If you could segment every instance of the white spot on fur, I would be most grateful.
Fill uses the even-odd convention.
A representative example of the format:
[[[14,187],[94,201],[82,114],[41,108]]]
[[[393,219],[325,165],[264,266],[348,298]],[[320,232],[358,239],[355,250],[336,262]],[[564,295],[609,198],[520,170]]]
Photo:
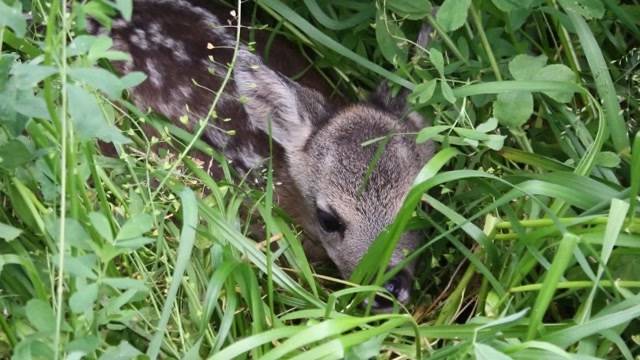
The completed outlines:
[[[193,91],[191,87],[184,85],[180,85],[178,88],[179,93],[185,98],[190,98],[193,93]]]
[[[175,59],[181,62],[188,62],[190,58],[186,50],[185,43],[177,40],[171,37],[163,35],[162,26],[159,22],[152,22],[149,26],[148,34],[150,41],[154,44],[159,47],[163,47],[170,51],[174,55]]]
[[[133,69],[133,65],[134,65],[132,60],[128,60],[124,62],[123,68],[123,72],[125,73],[129,73]]]
[[[184,43],[176,41],[174,41],[173,54],[176,59],[180,62],[189,62],[190,58],[186,50]]]
[[[242,161],[246,168],[251,169],[259,167],[263,162],[264,158],[257,153],[256,153],[254,148],[252,144],[249,144],[248,146],[240,148],[238,152],[241,161]]]
[[[221,130],[210,125],[205,131],[205,135],[208,141],[214,146],[220,149],[225,148],[229,140],[228,135]],[[225,155],[227,155],[226,153],[225,151]]]
[[[154,0],[148,2],[155,4],[169,4],[177,9],[178,8],[188,9],[189,12],[193,15],[194,23],[194,28],[199,29],[209,29],[221,40],[223,45],[229,45],[234,43],[234,38],[229,33],[227,29],[222,25],[217,17],[208,11],[197,6],[193,6],[190,2],[183,0]],[[161,28],[160,23],[154,22],[150,24],[151,37],[153,36],[157,39],[162,37]]]
[[[158,43],[162,42],[162,26],[157,22],[151,22],[149,25],[149,32],[151,41]]]
[[[134,44],[138,47],[143,50],[147,50],[149,49],[149,45],[145,31],[139,28],[135,28],[129,38],[130,42]]]
[[[158,112],[173,119],[178,120],[180,115],[184,113],[185,109],[179,102],[173,101],[159,101],[155,103],[157,108]]]
[[[239,147],[225,149],[225,154],[227,158],[234,163],[238,163],[242,165],[242,167],[248,170],[252,169],[256,169],[260,167],[264,162],[265,158],[255,152],[254,145],[250,143]]]
[[[160,72],[157,68],[152,58],[148,58],[145,63],[148,76],[150,81],[156,88],[160,88],[162,85],[162,76]]]
[[[124,41],[120,38],[114,38],[114,47],[119,50],[126,52],[130,52],[129,47],[129,42]]]
[[[120,18],[113,21],[112,26],[113,29],[122,29],[126,27],[127,26],[127,22],[124,19]]]

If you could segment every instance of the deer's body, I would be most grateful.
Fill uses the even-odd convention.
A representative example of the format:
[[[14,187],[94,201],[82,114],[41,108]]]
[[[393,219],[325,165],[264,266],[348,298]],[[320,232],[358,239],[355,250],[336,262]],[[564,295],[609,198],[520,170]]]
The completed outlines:
[[[370,102],[336,107],[335,102],[327,99],[326,83],[312,73],[298,83],[286,78],[300,72],[306,65],[290,46],[279,41],[270,51],[269,65],[242,43],[238,45],[230,80],[220,94],[214,117],[210,118],[203,139],[224,153],[239,171],[247,171],[261,165],[269,155],[268,134],[270,130],[275,148],[273,160],[277,179],[279,204],[303,226],[306,234],[322,247],[344,276],[348,276],[380,231],[392,222],[416,174],[433,152],[431,144],[418,146],[411,137],[391,136],[368,179],[366,175],[377,146],[361,146],[366,141],[387,135],[414,132],[421,127],[421,119],[415,112],[407,115],[402,99],[392,99],[383,92]],[[132,91],[132,99],[142,109],[150,108],[177,122],[187,116],[190,130],[198,127],[198,120],[206,116],[232,61],[236,47],[236,20],[230,16],[230,8],[218,10],[182,0],[136,0],[132,21],[115,20],[111,32],[116,48],[131,53],[132,61],[115,64],[119,72],[143,71],[148,78]],[[417,233],[406,233],[400,242],[389,265],[396,265],[404,256],[402,252],[414,250],[417,245]],[[412,271],[410,267],[397,278],[392,292],[402,301],[407,299]],[[259,35],[257,42],[258,51],[264,45]]]

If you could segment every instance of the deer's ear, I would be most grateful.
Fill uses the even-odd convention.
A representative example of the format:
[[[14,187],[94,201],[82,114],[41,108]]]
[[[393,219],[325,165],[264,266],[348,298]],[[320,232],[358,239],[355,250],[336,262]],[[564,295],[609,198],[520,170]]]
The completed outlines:
[[[411,109],[408,102],[410,91],[403,87],[394,92],[387,81],[383,81],[371,95],[370,100],[372,104],[395,115],[400,118],[404,118],[408,120],[409,124],[413,126],[417,129],[430,125],[430,122],[426,121],[421,115]],[[433,32],[431,26],[424,23],[421,27],[416,41],[417,47],[412,49],[414,55],[425,50],[429,45]],[[433,7],[431,11],[434,16],[438,7]]]
[[[376,106],[395,115],[399,121],[403,122],[415,131],[419,131],[425,127],[430,126],[431,122],[426,119],[419,113],[412,110],[408,103],[407,99],[409,92],[403,88],[395,95],[393,95],[388,85],[383,82],[371,96],[370,101]],[[436,148],[434,142],[430,140],[419,145],[417,154],[424,163],[433,156]]]
[[[403,87],[394,93],[387,82],[383,82],[370,97],[370,101],[376,106],[395,115],[397,117],[403,121],[407,121],[409,125],[413,126],[417,130],[421,129],[429,124],[420,114],[412,110],[408,102],[409,91]]]
[[[302,148],[313,131],[313,122],[311,118],[315,115],[309,111],[315,107],[307,105],[307,101],[318,101],[318,99],[309,99],[306,93],[310,91],[268,68],[257,56],[245,50],[238,51],[234,72],[234,77],[236,88],[252,126],[268,134],[287,151]]]
[[[408,110],[407,99],[408,91],[404,89],[400,89],[395,92],[393,90],[385,80],[377,88],[370,96],[370,101],[375,105],[398,116],[403,116]]]

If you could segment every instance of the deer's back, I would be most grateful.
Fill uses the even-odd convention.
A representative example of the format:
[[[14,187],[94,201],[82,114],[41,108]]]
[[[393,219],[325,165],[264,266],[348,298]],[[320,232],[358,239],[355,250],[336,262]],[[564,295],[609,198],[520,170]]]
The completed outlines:
[[[177,124],[193,131],[199,127],[198,120],[207,116],[216,96],[218,100],[203,135],[205,141],[224,153],[236,168],[245,171],[258,165],[269,153],[268,139],[263,132],[255,129],[249,124],[245,110],[237,94],[232,74],[227,75],[236,49],[237,12],[226,6],[206,3],[196,0],[135,0],[132,20],[127,22],[123,19],[114,20],[110,35],[113,39],[115,48],[130,53],[131,61],[114,63],[115,68],[123,74],[139,70],[147,75],[147,80],[132,90],[132,100],[142,110],[150,109],[165,116]],[[261,59],[272,69],[289,77],[305,73],[299,80],[301,84],[328,95],[329,86],[317,72],[308,69],[309,65],[296,46],[277,36],[268,51],[269,59]],[[264,53],[270,32],[250,28],[242,22],[240,49],[246,49],[250,37],[256,40],[251,46],[259,56]],[[276,156],[280,157],[280,150],[276,146]],[[221,88],[227,76],[226,85]]]

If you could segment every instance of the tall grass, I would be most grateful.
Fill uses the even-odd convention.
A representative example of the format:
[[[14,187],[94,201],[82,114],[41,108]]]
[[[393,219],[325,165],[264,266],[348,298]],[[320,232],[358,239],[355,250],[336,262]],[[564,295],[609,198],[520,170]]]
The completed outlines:
[[[31,358],[264,358],[327,359],[331,358],[630,359],[640,356],[640,221],[638,206],[640,187],[640,29],[640,6],[637,1],[576,0],[455,0],[305,1],[261,0],[245,6],[242,11],[303,47],[339,93],[356,100],[383,80],[412,91],[411,102],[433,125],[414,135],[417,141],[436,140],[441,149],[419,174],[395,222],[377,240],[350,280],[342,280],[315,270],[304,255],[298,228],[272,203],[272,187],[259,188],[246,183],[215,150],[185,131],[126,102],[125,90],[144,80],[142,73],[119,77],[100,67],[128,55],[112,50],[110,38],[83,35],[86,14],[106,20],[115,15],[131,18],[132,1],[61,2],[0,0],[0,283],[0,357]],[[421,261],[412,301],[388,314],[372,314],[364,303],[394,271],[385,273],[391,250],[406,227],[424,229],[424,244],[409,258]],[[224,179],[211,179],[203,162],[187,150],[208,154],[223,169]],[[435,31],[426,49],[414,43],[422,23]],[[97,140],[112,144],[116,156],[105,156]],[[156,127],[158,136],[148,138],[141,125]]]

